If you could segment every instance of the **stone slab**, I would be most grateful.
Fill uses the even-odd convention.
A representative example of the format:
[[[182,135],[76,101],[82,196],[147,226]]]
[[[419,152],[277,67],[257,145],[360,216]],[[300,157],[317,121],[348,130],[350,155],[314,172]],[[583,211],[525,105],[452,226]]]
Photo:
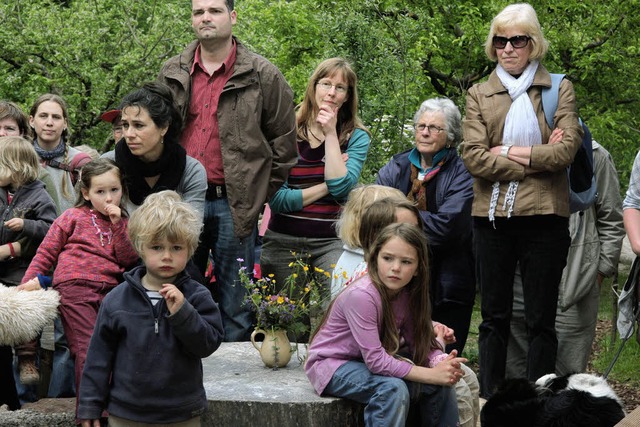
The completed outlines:
[[[211,356],[203,360],[204,374],[204,384],[210,409],[203,419],[203,426],[251,426],[256,425],[286,427],[308,426],[312,427],[355,426],[360,425],[362,406],[342,399],[318,397],[304,373],[301,359],[307,354],[304,346],[300,345],[287,366],[275,370],[264,366],[257,351],[249,341],[242,343],[225,343]]]

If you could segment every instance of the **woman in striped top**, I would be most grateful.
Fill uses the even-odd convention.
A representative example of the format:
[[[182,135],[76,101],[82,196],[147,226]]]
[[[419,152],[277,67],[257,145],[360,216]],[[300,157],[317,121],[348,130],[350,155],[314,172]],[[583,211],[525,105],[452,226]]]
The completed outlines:
[[[297,126],[298,163],[291,171],[288,180],[269,202],[272,213],[264,239],[260,261],[263,274],[274,274],[277,283],[282,283],[291,272],[289,265],[296,257],[302,257],[312,268],[330,272],[342,253],[342,245],[334,227],[341,208],[350,192],[358,182],[370,142],[370,136],[357,114],[358,97],[357,92],[357,76],[347,61],[341,58],[331,58],[320,63],[310,78],[303,101],[298,107],[296,116]],[[331,281],[327,277],[327,288]]]

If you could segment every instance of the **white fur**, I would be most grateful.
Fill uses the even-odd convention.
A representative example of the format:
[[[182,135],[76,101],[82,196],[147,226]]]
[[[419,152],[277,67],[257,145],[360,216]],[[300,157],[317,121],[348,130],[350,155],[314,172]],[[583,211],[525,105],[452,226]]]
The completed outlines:
[[[622,406],[624,405],[604,378],[597,375],[585,373],[576,373],[568,376],[568,381],[566,389],[573,389],[587,392],[596,397],[607,397],[615,400]],[[548,374],[541,377],[536,381],[536,385],[540,387],[547,387],[550,381],[558,377],[556,374]]]
[[[580,373],[569,376],[569,379],[567,389],[573,389],[585,391],[596,397],[607,397],[615,400],[622,405],[622,403],[618,397],[608,384],[604,378],[593,374]]]
[[[27,342],[36,338],[46,324],[53,321],[58,314],[57,310],[60,300],[59,294],[56,290],[19,291],[14,287],[8,287],[0,284],[0,345],[8,345],[13,346]]]

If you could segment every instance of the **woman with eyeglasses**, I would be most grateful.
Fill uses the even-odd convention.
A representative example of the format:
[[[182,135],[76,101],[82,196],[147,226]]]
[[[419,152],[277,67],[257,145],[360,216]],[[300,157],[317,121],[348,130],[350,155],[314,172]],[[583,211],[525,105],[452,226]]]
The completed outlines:
[[[342,252],[342,244],[336,233],[334,225],[349,193],[357,185],[370,143],[370,135],[358,116],[357,76],[348,62],[341,58],[330,58],[319,64],[309,80],[303,101],[298,107],[296,115],[297,127],[298,162],[291,171],[288,181],[270,200],[271,217],[264,237],[260,261],[263,274],[274,273],[277,283],[283,284],[286,277],[292,273],[289,264],[297,257],[302,257],[312,269],[317,268],[330,273]],[[327,296],[330,279],[325,277]]]
[[[476,264],[481,296],[482,323],[479,328],[479,345],[481,396],[488,399],[504,377],[513,295],[514,272],[519,262],[523,282],[525,313],[529,345],[527,361],[527,376],[531,381],[555,371],[557,344],[555,321],[559,284],[566,261],[570,240],[568,229],[569,207],[569,190],[566,170],[581,144],[582,130],[578,120],[574,90],[570,81],[564,79],[560,85],[557,111],[554,118],[556,129],[551,129],[545,121],[540,91],[551,86],[551,77],[540,61],[548,50],[535,10],[528,4],[520,3],[507,6],[493,19],[485,46],[487,56],[498,63],[488,80],[472,87],[467,96],[466,116],[463,124],[464,138],[462,154],[465,165],[474,177],[474,198],[472,210]]]
[[[430,287],[434,320],[445,324],[454,330],[457,342],[447,347],[447,352],[456,349],[461,355],[467,338],[475,294],[474,260],[472,251],[471,214],[471,205],[473,198],[473,180],[458,154],[457,148],[462,139],[461,115],[459,110],[451,100],[444,98],[435,98],[424,101],[414,115],[415,147],[394,156],[378,173],[376,184],[397,188],[416,204],[421,214],[422,224],[429,245],[431,278]]]
[[[378,173],[376,183],[399,189],[413,202],[417,205],[429,247],[430,293],[432,305],[432,319],[446,325],[454,330],[456,342],[447,346],[446,351],[451,352],[454,348],[461,356],[468,336],[475,295],[474,259],[472,249],[471,207],[473,197],[473,180],[458,154],[457,148],[462,139],[461,112],[451,100],[444,98],[433,98],[423,101],[414,116],[415,147],[394,156]],[[473,392],[466,388],[467,398],[459,399],[460,426],[474,426],[479,413],[477,402],[477,381],[474,376],[475,386]]]

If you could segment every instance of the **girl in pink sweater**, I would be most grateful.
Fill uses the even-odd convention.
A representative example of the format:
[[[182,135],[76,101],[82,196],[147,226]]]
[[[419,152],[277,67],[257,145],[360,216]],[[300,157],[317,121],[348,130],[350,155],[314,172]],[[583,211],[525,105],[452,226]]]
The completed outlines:
[[[93,331],[99,307],[105,295],[122,281],[122,273],[137,264],[138,256],[127,235],[127,219],[122,208],[124,191],[122,173],[112,160],[100,158],[83,165],[79,185],[79,192],[75,207],[68,209],[54,221],[26,272],[19,289],[33,290],[47,287],[47,276],[53,269],[53,286],[61,295],[60,315],[75,364],[76,391],[78,390],[89,342]]]
[[[464,375],[460,365],[467,359],[458,358],[455,350],[434,367],[429,367],[429,359],[439,347],[430,316],[427,249],[424,233],[416,226],[395,223],[384,228],[367,252],[368,273],[345,288],[331,304],[320,326],[311,339],[305,371],[316,391],[321,394],[351,399],[365,404],[365,426],[404,426],[410,415],[414,424],[425,426],[455,426],[459,423],[455,392],[452,387]]]

